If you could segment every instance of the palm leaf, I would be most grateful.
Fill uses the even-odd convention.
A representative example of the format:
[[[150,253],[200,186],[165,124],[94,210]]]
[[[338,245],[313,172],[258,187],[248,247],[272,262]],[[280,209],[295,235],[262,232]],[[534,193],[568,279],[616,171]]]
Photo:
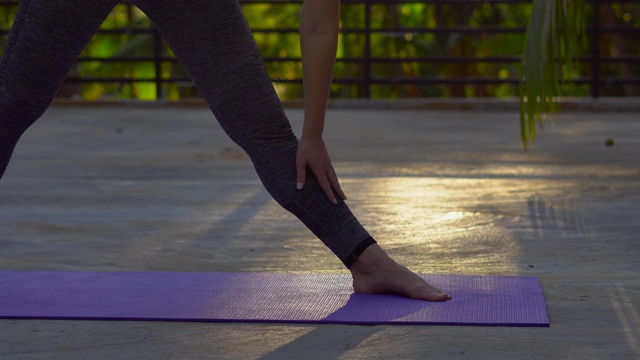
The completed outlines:
[[[582,49],[586,43],[585,31],[584,0],[534,0],[531,18],[528,25],[522,62],[523,74],[520,83],[520,107],[521,141],[525,148],[536,139],[536,124],[542,125],[548,114],[558,112],[558,99],[561,94],[562,85],[570,75],[575,65],[574,58]]]

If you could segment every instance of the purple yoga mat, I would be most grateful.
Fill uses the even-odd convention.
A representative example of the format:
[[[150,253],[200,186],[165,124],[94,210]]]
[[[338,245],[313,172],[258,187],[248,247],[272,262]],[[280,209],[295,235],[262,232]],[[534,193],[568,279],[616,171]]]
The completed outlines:
[[[376,324],[485,325],[490,326],[549,326],[544,297],[538,277],[501,276],[427,275],[422,276],[433,285],[444,289],[453,296],[453,300],[439,303],[413,300],[401,296],[356,294],[352,292],[350,275],[344,274],[238,273],[136,272],[68,272],[46,271],[0,271],[0,318],[11,319],[135,320],[237,322]]]

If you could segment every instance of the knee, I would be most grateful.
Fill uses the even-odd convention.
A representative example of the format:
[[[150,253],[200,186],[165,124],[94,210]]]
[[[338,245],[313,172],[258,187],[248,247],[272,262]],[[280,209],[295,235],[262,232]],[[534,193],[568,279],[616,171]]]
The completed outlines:
[[[257,173],[266,189],[281,206],[287,208],[289,203],[295,196],[297,191],[296,186],[296,168],[295,161],[296,145],[285,146],[287,147],[275,146],[259,146],[247,151],[251,158]]]

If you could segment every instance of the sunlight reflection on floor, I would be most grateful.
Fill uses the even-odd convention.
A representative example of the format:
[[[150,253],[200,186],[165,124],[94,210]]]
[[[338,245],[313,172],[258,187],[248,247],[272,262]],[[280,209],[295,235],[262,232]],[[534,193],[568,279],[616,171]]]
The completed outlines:
[[[493,207],[493,197],[504,197],[507,189],[515,184],[506,185],[504,180],[416,177],[387,177],[381,178],[351,180],[345,186],[349,188],[354,187],[358,193],[352,194],[353,207],[361,220],[382,245],[401,258],[404,263],[419,270],[430,271],[467,273],[474,272],[516,272],[514,263],[520,255],[520,247],[512,233],[502,225],[505,209]],[[524,212],[527,198],[523,195],[514,195],[512,201],[517,201],[516,207]]]

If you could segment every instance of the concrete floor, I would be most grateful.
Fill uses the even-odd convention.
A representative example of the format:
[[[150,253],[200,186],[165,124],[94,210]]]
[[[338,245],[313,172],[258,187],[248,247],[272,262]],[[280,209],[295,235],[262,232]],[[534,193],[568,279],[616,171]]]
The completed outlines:
[[[534,275],[542,279],[551,323],[550,328],[467,327],[459,326],[382,326],[231,324],[204,323],[0,320],[0,359],[118,359],[122,358],[325,359],[467,358],[472,359],[634,359],[640,358],[640,116],[636,113],[565,113],[541,134],[532,149],[523,152],[518,139],[518,114],[513,112],[455,112],[330,109],[325,137],[352,210],[393,257],[418,272],[484,275]],[[188,271],[345,272],[338,260],[292,216],[280,208],[261,186],[246,155],[229,140],[206,108],[82,108],[52,107],[24,137],[0,186],[0,269],[100,271],[149,270]],[[302,111],[287,110],[296,131],[301,128]],[[605,147],[605,139],[614,138],[615,146]]]

